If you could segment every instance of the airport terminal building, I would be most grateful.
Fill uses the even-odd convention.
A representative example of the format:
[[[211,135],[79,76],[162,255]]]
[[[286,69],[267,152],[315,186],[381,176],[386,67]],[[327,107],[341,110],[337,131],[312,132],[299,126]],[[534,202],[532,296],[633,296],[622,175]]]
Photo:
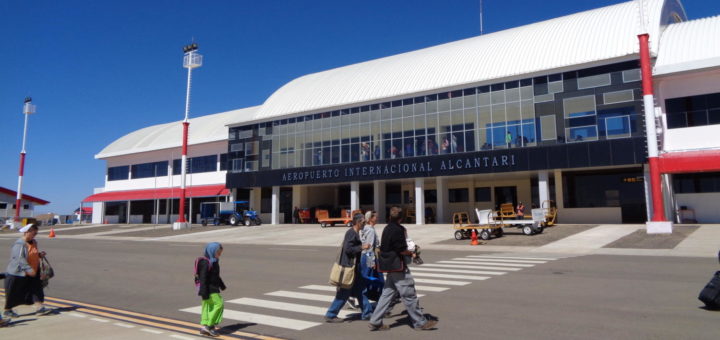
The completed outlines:
[[[190,168],[198,170],[189,190],[197,189],[192,206],[208,200],[246,199],[273,224],[292,222],[292,208],[375,209],[383,219],[387,207],[398,204],[415,213],[415,222],[449,223],[453,212],[495,208],[500,204],[524,202],[526,206],[557,205],[560,223],[644,223],[652,213],[646,126],[638,34],[647,32],[653,66],[654,110],[662,178],[662,200],[668,219],[692,218],[700,222],[720,222],[720,216],[712,204],[720,195],[720,139],[713,137],[720,133],[720,43],[720,16],[688,21],[681,4],[675,0],[633,1],[300,77],[280,88],[260,106],[191,119]],[[179,162],[180,122],[139,129],[109,145],[96,158],[108,161],[106,185],[84,201],[95,203],[95,222],[117,218],[117,222],[172,220]]]

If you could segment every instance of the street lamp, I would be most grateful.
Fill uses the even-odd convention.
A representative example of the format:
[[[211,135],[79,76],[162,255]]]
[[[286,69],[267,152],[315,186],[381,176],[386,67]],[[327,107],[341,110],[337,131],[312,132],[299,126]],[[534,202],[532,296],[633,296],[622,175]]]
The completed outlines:
[[[35,113],[35,105],[32,104],[32,97],[26,97],[24,101],[23,110],[23,114],[25,115],[24,124],[24,129],[22,145],[22,149],[20,155],[20,161],[18,183],[17,195],[16,200],[16,206],[14,218],[15,223],[19,224],[20,220],[20,211],[22,208],[21,202],[22,198],[22,184],[24,172],[24,168],[26,152],[25,148],[26,146],[26,140],[28,123],[28,119],[29,115]]]
[[[189,124],[190,90],[191,91],[191,79],[192,70],[201,66],[202,64],[202,56],[198,52],[197,54],[198,46],[195,42],[191,44],[183,47],[184,56],[183,61],[183,67],[188,69],[186,96],[185,116],[183,122],[183,132],[181,166],[181,191],[178,220],[173,225],[174,230],[189,228],[190,224],[185,218],[186,181],[187,147]]]

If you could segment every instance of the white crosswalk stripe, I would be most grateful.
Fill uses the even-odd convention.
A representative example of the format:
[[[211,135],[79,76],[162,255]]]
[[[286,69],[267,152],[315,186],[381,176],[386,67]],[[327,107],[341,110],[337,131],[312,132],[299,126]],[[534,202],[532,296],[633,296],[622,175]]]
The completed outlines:
[[[325,295],[308,293],[296,292],[282,290],[278,291],[267,293],[265,295],[281,297],[285,297],[299,299],[327,302],[331,302],[334,300],[334,296],[330,295]]]
[[[490,278],[489,276],[482,276],[464,275],[444,274],[434,273],[418,272],[414,272],[413,275],[415,277],[427,277],[442,278],[453,279],[476,280],[486,280]]]
[[[469,258],[456,258],[452,260],[478,260],[486,262],[497,263],[513,263],[534,264],[540,264],[547,263],[547,261],[533,260],[515,260],[503,259],[481,258],[471,258],[467,257]]]
[[[330,291],[335,292],[336,288],[331,286],[315,285],[305,285],[307,286],[302,286],[298,288],[305,289],[313,290],[326,291]],[[420,294],[418,294],[418,297],[422,297],[426,295]]]
[[[427,263],[422,265],[425,267],[430,267],[453,268],[477,269],[499,270],[506,271],[518,271],[523,268],[509,267],[504,267],[496,266],[498,267],[490,266],[486,266],[473,264],[465,265],[443,264],[437,264]]]
[[[418,291],[423,291],[440,292],[445,291],[450,289],[451,288],[443,287],[426,286],[420,285],[415,285],[415,289]]]
[[[227,301],[229,303],[272,309],[276,309],[286,311],[309,314],[324,316],[328,307],[320,307],[308,305],[289,303],[267,300],[251,298],[241,298]],[[338,317],[345,318],[350,314],[354,314],[347,311],[339,311]]]
[[[467,285],[471,283],[472,282],[464,281],[459,281],[443,280],[439,280],[420,278],[414,278],[414,281],[420,283],[438,284],[442,285],[461,286]]]
[[[419,267],[412,270],[413,275],[419,271],[422,272],[431,272],[454,273],[469,274],[490,275],[502,275],[506,274],[505,272],[495,271],[483,271],[471,270],[451,269],[431,268],[427,268]]]
[[[296,330],[302,330],[321,325],[321,323],[293,319],[255,313],[242,312],[226,308],[223,312],[223,318],[227,319],[252,323]],[[199,305],[195,307],[181,309],[181,311],[197,314],[201,314],[202,309]]]
[[[500,259],[519,260],[532,260],[551,261],[559,259],[557,258],[549,258],[527,257],[505,257],[501,256],[479,255],[470,255],[466,257],[475,258]]]
[[[454,258],[450,261],[438,261],[438,263],[445,263],[474,264],[478,264],[494,266],[501,266],[520,267],[527,268],[535,266],[534,264],[527,264],[505,263],[489,262],[478,259],[458,258]]]

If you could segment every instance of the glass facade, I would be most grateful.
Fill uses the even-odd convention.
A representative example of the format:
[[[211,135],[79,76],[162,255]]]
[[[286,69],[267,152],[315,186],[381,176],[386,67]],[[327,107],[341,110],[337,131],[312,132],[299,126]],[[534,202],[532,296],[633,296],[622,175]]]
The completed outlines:
[[[121,180],[127,180],[129,177],[129,170],[130,170],[129,166],[119,166],[115,167],[109,167],[107,171],[108,181]]]
[[[641,101],[639,80],[631,77],[637,73],[638,61],[633,61],[576,71],[552,74],[386,102],[229,128],[228,163],[230,172],[246,172],[350,163],[389,159],[405,158],[515,148],[524,148],[564,143],[584,142],[638,136],[643,133],[638,129]]]
[[[211,155],[207,156],[203,156],[188,158],[187,161],[187,174],[195,173],[212,172],[217,171],[217,155]],[[181,174],[181,159],[174,159],[173,162],[173,175],[177,175]]]
[[[131,175],[133,179],[153,177],[163,176],[167,176],[168,170],[168,161],[162,161],[158,162],[140,164],[136,164],[131,166]]]

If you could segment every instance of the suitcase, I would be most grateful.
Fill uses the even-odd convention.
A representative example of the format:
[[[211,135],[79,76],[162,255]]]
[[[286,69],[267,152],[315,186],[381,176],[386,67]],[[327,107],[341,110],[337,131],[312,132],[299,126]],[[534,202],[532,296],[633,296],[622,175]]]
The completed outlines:
[[[708,309],[714,309],[712,310],[720,309],[720,271],[717,271],[712,278],[700,293],[698,298],[704,303]]]

